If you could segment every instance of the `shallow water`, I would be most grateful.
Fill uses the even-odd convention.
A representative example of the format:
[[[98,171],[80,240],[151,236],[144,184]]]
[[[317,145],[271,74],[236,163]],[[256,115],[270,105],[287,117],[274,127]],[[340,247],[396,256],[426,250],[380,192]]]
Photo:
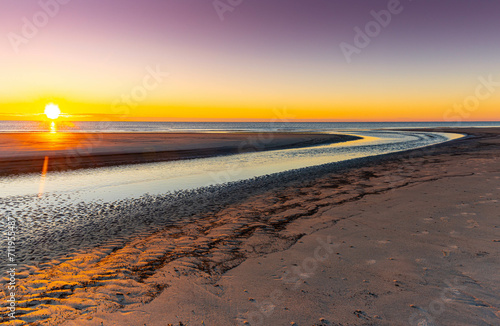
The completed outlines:
[[[52,173],[48,173],[45,178],[35,174],[0,178],[0,210],[2,214],[1,224],[5,229],[6,217],[14,217],[18,226],[18,262],[35,263],[69,252],[94,246],[110,240],[117,241],[126,241],[130,236],[154,230],[197,213],[204,207],[218,206],[221,198],[229,200],[228,195],[237,197],[238,185],[227,187],[219,194],[219,185],[287,171],[417,148],[443,142],[461,137],[462,135],[422,132],[358,131],[353,133],[364,138],[357,141],[305,148],[272,151],[180,161],[111,167]],[[258,187],[248,182],[245,187]]]
[[[76,202],[101,200],[111,201],[129,198],[137,198],[145,194],[156,195],[181,190],[192,189],[241,180],[264,175],[355,158],[377,155],[420,147],[438,143],[459,137],[453,134],[375,131],[367,131],[354,133],[364,139],[350,142],[304,148],[251,153],[237,155],[177,161],[130,165],[49,173],[43,178],[38,174],[33,174],[0,178],[0,197],[40,195],[47,198],[68,195]]]

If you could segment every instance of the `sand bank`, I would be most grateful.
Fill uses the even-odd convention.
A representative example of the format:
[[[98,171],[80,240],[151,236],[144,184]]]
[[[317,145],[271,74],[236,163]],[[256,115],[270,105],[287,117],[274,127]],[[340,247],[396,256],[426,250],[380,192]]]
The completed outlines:
[[[0,175],[18,173],[41,172],[45,157],[49,157],[48,171],[73,169],[130,164],[177,160],[226,155],[255,151],[261,151],[322,145],[359,139],[358,137],[343,135],[308,133],[152,133],[47,133],[37,132],[33,133],[0,133]]]
[[[500,322],[499,255],[500,234],[498,221],[500,180],[500,131],[483,129],[467,139],[407,153],[388,156],[383,161],[333,174],[324,174],[297,181],[296,186],[262,193],[211,214],[202,215],[187,224],[168,227],[147,237],[138,238],[124,246],[108,245],[29,268],[22,281],[22,320],[33,322],[43,320],[49,324],[78,325],[177,325],[181,322],[187,325],[399,325],[494,325]]]

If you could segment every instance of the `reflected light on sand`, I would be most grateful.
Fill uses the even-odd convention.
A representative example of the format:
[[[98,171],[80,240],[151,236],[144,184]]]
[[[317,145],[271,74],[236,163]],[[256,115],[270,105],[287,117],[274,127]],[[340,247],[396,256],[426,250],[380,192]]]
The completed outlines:
[[[355,133],[352,133],[344,132],[344,134],[360,137],[362,139],[355,140],[348,143],[349,146],[360,146],[372,144],[378,142],[376,141],[381,141],[381,138],[379,137],[368,136]],[[347,144],[345,143],[337,143],[333,144],[327,145],[325,146],[332,147],[343,147]]]
[[[49,158],[50,157],[46,156],[44,162],[42,170],[38,196],[40,199],[43,195],[45,186],[45,181],[48,168]]]

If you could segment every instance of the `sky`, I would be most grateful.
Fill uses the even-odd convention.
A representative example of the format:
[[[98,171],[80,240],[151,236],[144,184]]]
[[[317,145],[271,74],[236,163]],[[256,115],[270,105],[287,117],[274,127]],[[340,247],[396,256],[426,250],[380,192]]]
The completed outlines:
[[[0,72],[0,120],[42,120],[45,104],[58,104],[65,120],[86,120],[245,121],[249,120],[326,121],[500,121],[500,1],[492,0],[264,0],[140,0],[1,0],[0,5]]]

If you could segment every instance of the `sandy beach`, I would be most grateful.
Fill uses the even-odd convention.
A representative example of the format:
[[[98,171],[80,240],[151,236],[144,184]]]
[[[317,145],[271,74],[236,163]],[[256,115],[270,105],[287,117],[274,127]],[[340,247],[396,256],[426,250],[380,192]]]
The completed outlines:
[[[226,155],[250,152],[303,147],[335,143],[359,139],[358,137],[345,135],[310,133],[253,133],[247,132],[233,133],[109,133],[34,132],[30,133],[0,133],[0,175],[6,175],[16,173],[40,172],[44,164],[45,157],[49,157],[48,171],[53,171],[144,163],[178,160]]]
[[[370,325],[500,325],[500,278],[497,271],[500,265],[500,225],[498,221],[500,180],[500,129],[486,129],[445,129],[450,132],[469,133],[469,137],[449,143],[392,155],[338,172],[300,178],[294,184],[267,190],[186,222],[171,226],[147,236],[138,237],[124,245],[110,244],[29,267],[20,276],[22,297],[19,310],[23,320],[34,325]],[[5,325],[24,325],[18,320]]]
[[[499,53],[500,1],[446,0],[315,1],[287,0],[138,1],[0,0],[0,26],[4,33],[0,72],[0,203],[1,249],[0,326],[500,326],[500,59]]]

